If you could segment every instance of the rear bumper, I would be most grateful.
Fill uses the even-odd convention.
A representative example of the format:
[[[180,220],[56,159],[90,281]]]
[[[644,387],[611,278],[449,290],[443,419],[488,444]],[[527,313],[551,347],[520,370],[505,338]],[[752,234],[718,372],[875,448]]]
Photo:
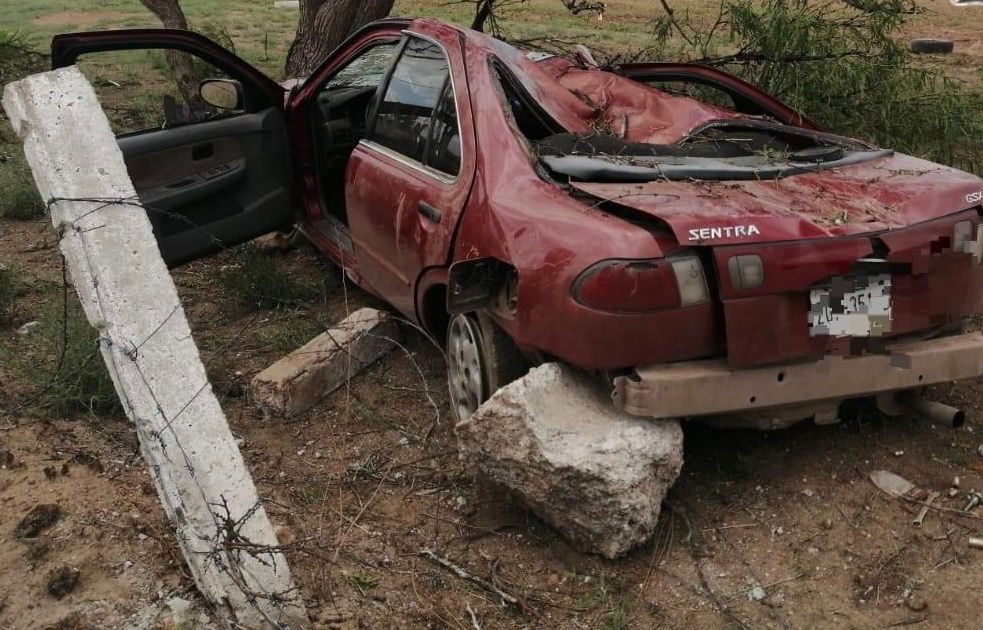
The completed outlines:
[[[803,405],[871,395],[983,375],[983,332],[889,345],[885,354],[848,357],[830,356],[818,361],[739,370],[729,368],[725,359],[663,364],[637,368],[634,375],[615,378],[613,396],[615,406],[633,415],[657,418],[674,418],[715,415]]]

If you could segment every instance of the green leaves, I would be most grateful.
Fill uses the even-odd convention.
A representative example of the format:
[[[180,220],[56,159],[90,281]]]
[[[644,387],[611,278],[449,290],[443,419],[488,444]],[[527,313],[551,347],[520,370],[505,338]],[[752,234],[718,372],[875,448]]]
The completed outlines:
[[[685,35],[680,57],[721,66],[784,100],[789,105],[836,132],[872,141],[880,145],[977,172],[983,170],[983,151],[978,147],[983,128],[983,94],[960,81],[947,77],[938,68],[916,62],[904,44],[902,28],[907,18],[918,10],[910,0],[855,0],[850,3],[810,2],[806,0],[725,0],[716,23],[678,25],[674,31]],[[668,35],[657,30],[657,35],[665,45]],[[713,30],[729,36],[711,38]]]

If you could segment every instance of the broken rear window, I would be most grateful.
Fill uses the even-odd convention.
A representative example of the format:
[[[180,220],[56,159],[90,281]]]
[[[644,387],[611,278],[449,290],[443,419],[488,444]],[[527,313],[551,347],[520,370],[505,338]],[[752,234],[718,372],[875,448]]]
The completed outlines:
[[[513,55],[494,65],[508,105],[520,132],[530,141],[541,163],[558,179],[637,182],[664,179],[728,180],[769,179],[848,165],[890,155],[891,151],[879,150],[846,138],[786,125],[765,118],[743,115],[729,109],[694,99],[689,95],[673,94],[598,68],[583,68],[571,60],[552,56],[536,63],[523,55]]]
[[[556,175],[582,181],[618,181],[639,182],[659,180],[729,180],[770,179],[854,164],[890,155],[893,151],[870,148],[853,141],[828,134],[802,130],[777,123],[754,120],[709,122],[674,144],[633,143],[608,133],[579,134],[563,133],[549,136],[535,143],[540,161]]]

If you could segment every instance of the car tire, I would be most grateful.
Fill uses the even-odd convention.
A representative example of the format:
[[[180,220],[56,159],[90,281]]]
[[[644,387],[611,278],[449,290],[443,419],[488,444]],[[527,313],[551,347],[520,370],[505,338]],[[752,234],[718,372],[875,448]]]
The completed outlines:
[[[529,363],[510,338],[490,317],[483,313],[454,314],[447,327],[447,365],[449,400],[452,414],[457,422],[466,420],[497,390],[522,376],[528,371]]]
[[[954,48],[954,43],[952,40],[935,38],[921,38],[910,41],[910,49],[913,53],[920,54],[947,54],[953,52]]]

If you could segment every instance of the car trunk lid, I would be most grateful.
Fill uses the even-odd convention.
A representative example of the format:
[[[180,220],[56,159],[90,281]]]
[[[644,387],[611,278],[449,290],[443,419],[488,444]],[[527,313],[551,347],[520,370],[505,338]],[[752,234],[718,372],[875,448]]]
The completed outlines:
[[[815,358],[829,353],[847,355],[878,351],[888,338],[935,330],[983,309],[983,268],[969,250],[980,251],[978,243],[961,252],[953,252],[951,246],[956,223],[972,223],[968,241],[983,241],[978,233],[981,181],[972,175],[907,156],[897,155],[847,169],[799,175],[771,181],[714,182],[653,182],[633,184],[570,182],[574,188],[608,204],[617,204],[646,214],[672,231],[681,245],[701,249],[715,287],[715,300],[725,325],[727,358],[732,367],[739,368]],[[866,291],[873,279],[888,278],[891,309],[888,327],[856,336],[819,333],[814,327],[817,294],[838,304],[843,298],[842,289],[829,289],[845,283],[854,289]],[[759,286],[743,287],[734,279],[731,262],[746,255],[759,258],[764,281]]]
[[[800,174],[778,179],[754,181],[655,181],[640,183],[570,182],[571,186],[591,197],[641,211],[663,223],[671,230],[680,244],[709,245],[800,240],[873,233],[900,228],[956,212],[979,203],[983,181],[973,175],[901,154],[893,155],[842,169]]]

